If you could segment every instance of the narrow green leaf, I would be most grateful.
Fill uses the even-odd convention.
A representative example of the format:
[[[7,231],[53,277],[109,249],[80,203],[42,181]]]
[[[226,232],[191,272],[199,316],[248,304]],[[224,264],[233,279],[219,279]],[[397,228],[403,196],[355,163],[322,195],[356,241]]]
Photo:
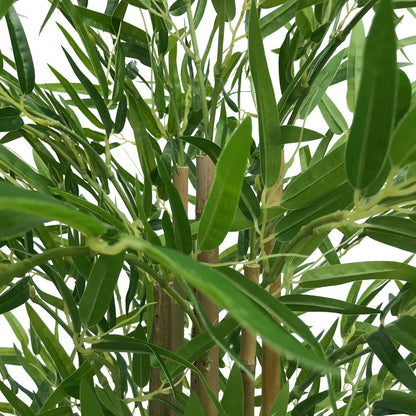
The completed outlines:
[[[17,411],[18,415],[21,416],[35,416],[35,412],[21,400],[19,399],[15,393],[11,390],[1,381],[0,382],[0,390],[8,402],[12,405],[14,410]]]
[[[228,415],[239,416],[243,415],[243,404],[244,395],[242,377],[240,368],[235,364],[234,364],[229,374],[227,383],[225,387],[223,397],[221,403],[225,411]]]
[[[50,195],[51,193],[43,178],[18,156],[0,143],[0,164],[13,171],[17,175],[29,183],[29,185],[47,195]]]
[[[0,5],[0,20],[6,15],[8,11],[12,6],[16,0],[3,0]]]
[[[187,215],[180,196],[176,188],[171,181],[170,176],[162,159],[157,154],[156,156],[159,174],[167,190],[172,211],[173,219],[173,225],[175,234],[176,246],[182,252],[186,254],[190,254],[193,247],[191,231]]]
[[[401,217],[387,216],[380,216],[378,217],[373,217],[366,222],[363,230],[366,235],[375,240],[385,244],[415,253],[416,253],[416,223],[409,219]]]
[[[200,401],[195,393],[191,393],[191,395],[189,399],[184,412],[184,416],[205,416],[206,414],[204,411],[201,406]]]
[[[81,379],[80,388],[81,413],[81,416],[104,416],[102,409],[96,396],[93,389],[85,379]]]
[[[46,24],[52,15],[55,10],[58,6],[61,0],[53,0],[53,1],[41,26],[39,33],[41,33]]]
[[[217,163],[214,181],[202,216],[200,222],[198,233],[198,244],[201,250],[208,250],[213,249],[221,243],[227,234],[239,201],[243,179],[245,174],[247,159],[249,155],[251,142],[251,118],[246,118],[237,129],[228,142],[223,150]]]
[[[399,69],[397,71],[396,91],[395,102],[395,114],[394,125],[396,126],[397,124],[407,112],[411,104],[412,91],[412,87],[409,78],[403,70]]]
[[[97,110],[99,114],[107,135],[109,137],[111,134],[113,126],[109,111],[103,99],[97,90],[91,82],[81,71],[78,67],[75,62],[64,48],[64,52],[69,62],[71,67],[78,78],[83,85],[86,90],[94,103]]]
[[[365,35],[363,22],[359,21],[354,27],[351,33],[350,43],[348,49],[347,74],[347,103],[348,109],[353,113],[355,109],[356,99],[358,95],[362,70],[364,46],[365,44]]]
[[[291,413],[292,416],[305,416],[308,414],[314,414],[316,405],[323,401],[328,395],[328,390],[309,396],[304,400],[295,406]]]
[[[292,125],[286,125],[280,127],[281,133],[281,139],[283,144],[303,142],[314,140],[321,139],[324,135],[316,131],[301,127]]]
[[[392,324],[385,327],[387,334],[401,345],[402,345],[410,351],[416,354],[416,320],[413,316],[405,315],[400,317],[397,321],[393,322]]]
[[[361,190],[371,185],[378,176],[384,164],[387,154],[394,118],[394,104],[396,73],[396,48],[392,6],[390,0],[381,0],[378,7],[366,41],[361,82],[354,115],[346,150],[346,171],[348,179],[354,188]]]
[[[0,222],[1,226],[0,231],[0,240],[22,236],[26,232],[42,224],[48,220],[39,217],[1,208],[0,213]]]
[[[331,131],[335,134],[343,134],[348,128],[347,122],[340,111],[330,98],[329,98],[327,94],[323,94],[321,100],[318,105],[322,115],[324,119]]]
[[[105,233],[106,228],[101,222],[91,215],[86,214],[69,205],[54,199],[44,196],[39,193],[19,188],[4,182],[0,182],[0,209],[6,209],[36,216],[50,220],[56,220],[69,225],[77,229],[87,235],[100,235]]]
[[[265,53],[263,40],[260,28],[256,5],[254,0],[251,5],[248,36],[248,47],[250,68],[256,96],[256,100],[259,124],[259,138],[261,171],[263,182],[266,188],[274,186],[279,176],[280,170],[282,143],[280,133],[280,125],[273,85],[271,79],[267,64]]]
[[[151,368],[150,363],[150,359],[149,355],[138,354],[134,354],[132,361],[132,373],[133,379],[138,386],[142,388],[146,386],[149,381]],[[135,338],[141,340],[146,341],[146,335],[142,327],[138,325],[135,331]]]
[[[124,262],[124,251],[115,256],[101,255],[96,261],[93,266],[84,292],[80,300],[79,307],[81,320],[84,325],[90,327],[95,325],[101,320],[108,308]]]
[[[49,67],[58,80],[61,86],[68,95],[69,95],[77,109],[81,111],[87,118],[94,125],[99,128],[103,128],[103,125],[98,119],[88,108],[84,101],[79,97],[78,93],[74,84],[69,82],[66,78],[50,65]],[[80,92],[85,94],[85,91]]]
[[[28,277],[25,277],[8,290],[0,295],[0,315],[15,308],[25,303],[29,298],[29,281]]]
[[[392,137],[390,149],[390,159],[393,166],[399,168],[416,161],[416,142],[415,138],[416,126],[416,105],[413,105],[400,121],[395,130]]]
[[[319,74],[311,86],[306,99],[303,102],[299,110],[300,118],[302,119],[306,118],[319,103],[322,97],[328,88],[331,84],[334,77],[340,65],[343,58],[344,52],[342,51],[332,58]]]
[[[286,415],[289,399],[289,383],[287,382],[282,385],[278,396],[271,410],[270,411],[269,416],[277,416]]]
[[[308,206],[321,199],[326,194],[345,182],[345,170],[344,161],[345,145],[343,144],[330,152],[322,159],[311,166],[306,170],[292,180],[289,185],[285,188],[280,202],[283,207],[289,209],[300,209]]]
[[[112,102],[115,103],[119,101],[123,96],[126,72],[125,74],[125,58],[124,54],[123,49],[119,43],[116,48],[115,70],[114,85],[112,98]]]
[[[60,406],[60,408],[54,409],[52,409],[43,413],[38,414],[38,416],[73,416],[72,408],[69,406]]]
[[[127,116],[127,99],[125,95],[122,95],[119,104],[116,115],[114,126],[114,131],[115,133],[119,133],[123,130]]]
[[[47,326],[30,305],[26,302],[26,309],[31,323],[36,332],[55,364],[57,369],[64,379],[76,370],[71,360],[55,335],[49,330]]]
[[[354,303],[346,302],[337,299],[318,296],[306,295],[297,295],[287,295],[279,297],[279,301],[286,305],[294,312],[330,312],[348,315],[353,314],[369,314],[380,313],[380,310],[359,305]]]
[[[416,393],[407,393],[402,391],[394,390],[387,390],[383,392],[383,397],[381,400],[377,400],[374,404],[372,414],[374,416],[381,416],[397,414],[405,415],[416,414]]]
[[[15,131],[22,127],[25,124],[20,116],[20,111],[13,107],[5,107],[0,109],[0,131],[3,132]]]
[[[416,269],[409,265],[397,262],[389,261],[365,261],[365,262],[334,265],[316,268],[308,271],[304,273],[300,282],[300,286],[311,288],[328,286],[363,280],[372,280],[379,279],[386,280],[390,279],[394,280],[415,281],[416,277]]]
[[[382,325],[380,325],[378,331],[371,334],[367,339],[367,343],[388,370],[402,383],[411,390],[416,390],[416,377],[412,370],[396,348]]]
[[[13,6],[9,8],[9,9],[6,15],[6,19],[10,38],[12,46],[20,88],[23,94],[30,94],[35,86],[35,70],[29,46],[23,27],[17,14]]]

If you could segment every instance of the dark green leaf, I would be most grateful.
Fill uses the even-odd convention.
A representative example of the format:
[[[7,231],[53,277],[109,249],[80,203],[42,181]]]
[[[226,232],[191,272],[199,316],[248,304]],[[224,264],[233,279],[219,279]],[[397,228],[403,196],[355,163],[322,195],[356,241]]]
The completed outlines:
[[[149,355],[139,354],[134,354],[132,362],[132,375],[135,382],[139,387],[144,388],[149,381],[150,377],[150,369],[151,371],[150,363],[150,359]],[[138,325],[135,331],[135,338],[146,342],[146,335],[142,327]]]
[[[369,32],[366,43],[361,81],[355,112],[346,149],[346,171],[348,179],[354,188],[361,190],[371,185],[378,176],[384,164],[387,154],[394,118],[394,103],[396,72],[396,50],[392,6],[390,0],[381,0]]]
[[[29,46],[23,27],[17,14],[14,7],[10,7],[6,15],[6,19],[16,65],[16,67],[20,88],[23,94],[30,94],[35,86],[35,70]]]
[[[116,115],[114,127],[114,131],[115,133],[119,133],[123,130],[127,116],[127,99],[125,95],[122,95],[121,100],[120,98],[119,104]]]
[[[4,17],[10,8],[16,0],[3,0],[0,5],[0,20]]]
[[[0,295],[0,315],[15,308],[25,303],[29,298],[29,281],[28,277],[25,277],[8,290]]]
[[[367,339],[367,343],[388,370],[401,382],[408,388],[411,390],[416,390],[416,377],[412,370],[397,350],[381,324],[378,331],[371,334]]]
[[[97,259],[92,268],[87,284],[86,288],[80,300],[79,308],[81,320],[84,325],[90,327],[96,325],[103,317],[108,308],[124,262],[124,251],[115,256],[110,256],[102,255]]]
[[[7,400],[13,407],[14,411],[15,409],[19,415],[20,416],[35,416],[35,412],[21,400],[18,397],[15,393],[11,390],[1,381],[0,382],[0,390],[1,392]]]
[[[373,408],[372,415],[375,416],[395,415],[400,414],[405,415],[416,414],[416,393],[408,393],[400,391],[394,390],[388,390],[384,391],[382,399],[375,402]]]
[[[22,127],[24,123],[20,116],[20,111],[13,107],[5,107],[0,109],[0,131],[3,132],[13,131],[17,130]]]
[[[42,224],[48,220],[35,216],[22,213],[5,209],[0,209],[0,240],[22,236],[26,232]]]

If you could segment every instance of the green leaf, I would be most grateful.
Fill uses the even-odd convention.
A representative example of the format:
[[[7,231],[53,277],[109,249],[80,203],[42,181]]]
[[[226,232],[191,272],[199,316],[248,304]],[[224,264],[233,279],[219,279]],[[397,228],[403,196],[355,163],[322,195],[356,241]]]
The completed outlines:
[[[281,139],[279,118],[274,90],[267,64],[262,36],[260,28],[256,5],[256,2],[252,1],[249,20],[248,41],[248,47],[250,68],[255,91],[259,125],[260,166],[262,178],[265,188],[270,188],[275,185],[280,173],[282,143]]]
[[[416,161],[416,141],[415,137],[416,127],[416,105],[413,105],[403,117],[397,126],[393,133],[390,149],[390,159],[392,164],[395,168],[399,168]]]
[[[64,379],[76,370],[71,360],[55,335],[50,331],[45,323],[28,303],[26,303],[26,309],[31,323],[36,332],[49,354],[55,364],[58,371]]]
[[[150,359],[149,355],[139,354],[134,354],[132,361],[132,373],[133,379],[137,385],[141,388],[145,387],[149,381],[151,368],[150,363]],[[142,327],[138,325],[135,331],[135,338],[141,340],[146,341],[146,335]]]
[[[366,222],[363,230],[366,235],[375,240],[385,244],[415,253],[416,253],[416,223],[409,219],[401,217],[389,216],[380,216],[378,217],[373,217]]]
[[[395,117],[394,124],[396,125],[408,111],[411,103],[412,89],[410,81],[406,74],[402,69],[398,69],[397,74],[396,88],[395,107]]]
[[[59,4],[61,0],[53,0],[53,1],[41,26],[39,33],[40,34],[51,16]]]
[[[2,240],[16,237],[21,236],[26,232],[42,224],[48,220],[34,216],[14,211],[4,209],[0,209],[0,222],[1,226],[0,231],[0,240]]]
[[[407,315],[402,316],[396,321],[389,325],[385,327],[385,329],[388,335],[401,345],[408,349],[408,350],[416,354],[416,340],[415,336],[416,332],[416,320],[414,317]]]
[[[324,93],[321,100],[318,105],[322,115],[331,131],[335,134],[343,134],[348,128],[347,122],[338,108],[328,96],[328,95]]]
[[[14,131],[19,129],[25,124],[20,116],[20,111],[13,107],[5,107],[0,109],[0,131],[3,132]]]
[[[87,235],[100,235],[105,233],[106,227],[98,220],[94,217],[84,213],[67,204],[61,202],[55,199],[44,196],[39,193],[19,188],[4,182],[0,182],[0,209],[6,209],[44,218],[48,220],[54,220],[62,222],[75,228]]]
[[[78,67],[75,62],[65,49],[63,49],[72,69],[88,93],[94,104],[99,114],[107,135],[109,137],[111,134],[113,126],[109,111],[103,99],[97,90],[92,83],[81,71]]]
[[[162,159],[157,154],[156,156],[159,174],[167,190],[172,211],[173,219],[173,223],[177,249],[186,254],[191,254],[193,244],[191,231],[187,215],[185,209],[178,191],[171,181],[170,176]]]
[[[412,370],[396,348],[382,325],[380,325],[378,331],[373,333],[368,336],[367,341],[368,344],[386,368],[402,383],[411,390],[416,390],[416,377]]]
[[[34,188],[38,189],[40,191],[44,194],[50,195],[51,193],[43,178],[18,156],[0,143],[0,165],[2,165],[9,169],[26,181]]]
[[[79,307],[80,315],[82,323],[88,327],[94,326],[101,320],[108,308],[124,262],[124,251],[114,256],[101,255],[96,261],[93,266],[84,292],[80,300]]]
[[[323,159],[321,159],[299,175],[295,177],[285,189],[280,202],[283,207],[289,209],[300,209],[309,206],[322,198],[326,194],[345,182],[345,173],[344,158],[345,146],[344,144],[329,152]]]
[[[227,234],[229,229],[240,198],[242,184],[246,169],[247,159],[249,155],[251,142],[251,118],[246,118],[237,129],[231,137],[223,150],[217,163],[214,181],[203,213],[200,222],[198,233],[198,244],[201,250],[208,250],[213,249],[221,243]]]
[[[81,416],[104,416],[102,409],[93,389],[90,385],[85,379],[81,379],[80,388],[81,413]]]
[[[322,97],[326,92],[328,88],[331,84],[343,58],[344,52],[342,51],[332,58],[322,71],[320,72],[311,86],[307,96],[303,102],[299,110],[300,118],[302,119],[306,118],[319,103]]]
[[[12,6],[16,0],[3,0],[0,5],[0,20],[5,16],[8,11]]]
[[[125,95],[122,95],[121,100],[120,98],[119,104],[116,115],[114,126],[114,131],[115,133],[119,133],[123,130],[127,116],[127,99]]]
[[[383,397],[381,400],[377,400],[374,404],[372,414],[374,416],[382,416],[396,414],[408,415],[416,413],[416,393],[407,393],[402,391],[392,390],[387,390],[383,392]]]
[[[243,416],[243,403],[244,395],[242,377],[240,368],[235,364],[234,364],[229,374],[227,383],[225,387],[223,397],[221,403],[225,411],[228,415],[239,416]]]
[[[8,290],[0,295],[0,315],[15,308],[25,303],[29,298],[29,281],[28,276],[22,279]]]
[[[389,261],[366,261],[358,263],[339,264],[316,268],[308,271],[304,273],[300,282],[300,286],[309,288],[336,285],[355,281],[380,279],[385,280],[391,279],[395,280],[414,281],[416,278],[416,269],[409,265],[397,262]]]
[[[23,94],[30,94],[35,86],[35,70],[29,46],[23,27],[17,14],[14,7],[10,7],[6,15],[6,19],[10,38],[12,46],[20,88]]]
[[[118,102],[124,95],[125,75],[126,77],[125,68],[125,58],[124,54],[123,49],[119,43],[116,48],[115,65],[115,72],[113,92],[112,101],[114,103]]]
[[[366,41],[362,74],[355,112],[346,149],[346,173],[349,181],[355,189],[361,190],[369,186],[375,181],[383,167],[387,155],[394,118],[394,106],[396,74],[396,50],[392,6],[390,0],[381,0],[378,7]]]
[[[324,135],[316,131],[301,127],[292,125],[286,125],[280,127],[281,133],[281,139],[283,144],[303,142],[314,140],[321,139]]]
[[[318,296],[306,295],[298,295],[294,294],[292,295],[287,295],[279,297],[279,301],[286,305],[294,312],[330,312],[348,315],[353,314],[369,314],[380,313],[380,310],[359,305],[354,303],[346,302],[337,299]]]
[[[282,385],[278,396],[271,410],[270,411],[269,416],[277,416],[286,415],[288,403],[289,401],[289,383],[287,382]]]
[[[21,400],[19,399],[15,393],[11,390],[1,381],[0,382],[0,390],[8,402],[12,405],[14,410],[16,410],[19,416],[35,416],[35,415],[34,411]]]
[[[195,393],[191,393],[191,395],[184,411],[184,416],[205,416],[206,414],[202,408],[200,402],[197,395]]]
[[[351,33],[350,43],[348,49],[347,74],[347,103],[348,109],[352,112],[354,112],[357,98],[359,90],[359,86],[361,77],[363,60],[363,56],[365,41],[365,35],[363,22],[359,21],[354,27]]]

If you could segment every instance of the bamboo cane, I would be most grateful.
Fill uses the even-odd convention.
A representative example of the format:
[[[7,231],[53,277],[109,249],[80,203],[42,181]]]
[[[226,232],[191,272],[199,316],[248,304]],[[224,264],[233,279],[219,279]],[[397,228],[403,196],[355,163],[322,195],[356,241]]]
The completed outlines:
[[[281,366],[280,362],[281,360],[280,354],[270,347],[265,343],[263,343],[262,350],[262,415],[268,416],[280,392]],[[284,155],[282,150],[281,156],[282,160],[280,174],[275,186],[269,189],[266,195],[267,205],[278,205],[283,192],[283,183],[282,179],[284,163]],[[281,282],[280,277],[269,289],[270,293],[277,297],[280,296]],[[265,245],[264,251],[267,255],[271,253],[275,243],[275,239],[270,239]]]
[[[159,286],[155,286],[155,305],[153,326],[152,341],[155,345],[165,348],[170,351],[175,351],[182,346],[184,337],[184,313],[181,307],[174,302]],[[188,167],[178,167],[178,175],[174,170],[173,175],[173,183],[178,191],[187,214],[188,212]],[[149,416],[175,416],[175,412],[162,404],[154,401],[149,401]],[[150,382],[150,391],[154,391],[159,388],[161,384],[160,377],[160,368],[152,368]],[[175,281],[170,283],[178,293],[182,292],[180,285]],[[167,400],[172,401],[171,396],[166,396]],[[175,387],[180,389],[180,384]]]
[[[240,355],[242,360],[253,373],[255,372],[256,362],[256,335],[243,327],[241,335],[241,346]],[[255,405],[254,401],[255,387],[255,382],[242,370],[242,376],[244,396],[244,409],[243,416],[254,416],[254,411]],[[259,264],[248,264],[244,266],[244,272],[245,276],[257,284],[259,283],[260,268]]]
[[[215,174],[215,166],[208,156],[197,156],[196,170],[197,174],[196,205],[196,220],[200,219],[204,210]],[[219,384],[219,351],[217,345],[209,350],[208,356],[201,358],[196,361],[196,365],[202,373],[207,384],[211,391],[218,396]],[[218,412],[214,404],[208,395],[204,386],[196,375],[192,373],[191,380],[191,391],[195,392],[203,408],[209,416],[216,416]],[[200,302],[201,306],[208,318],[214,325],[218,323],[218,306],[202,294],[197,292],[197,296]],[[218,248],[213,250],[201,252],[198,256],[198,261],[209,263],[218,263],[219,255]]]

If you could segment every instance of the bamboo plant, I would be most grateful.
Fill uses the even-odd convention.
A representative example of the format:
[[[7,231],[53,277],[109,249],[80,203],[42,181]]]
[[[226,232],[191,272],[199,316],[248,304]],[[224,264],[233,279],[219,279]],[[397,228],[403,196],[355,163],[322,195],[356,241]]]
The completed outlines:
[[[415,294],[416,120],[414,85],[406,47],[415,43],[415,37],[398,38],[402,21],[415,18],[415,0],[302,1],[260,0],[110,0],[106,2],[49,0],[41,22],[29,21],[41,30],[53,24],[64,39],[60,56],[50,56],[48,68],[36,67],[31,39],[26,36],[28,21],[22,17],[26,1],[1,0],[0,22],[9,38],[0,43],[0,310],[2,327],[11,329],[14,338],[4,337],[0,346],[0,413],[25,416],[230,415],[363,415],[416,414],[416,343]],[[400,249],[398,256],[378,260],[365,248],[370,241]],[[348,261],[348,252],[358,248],[368,256],[361,262]],[[317,313],[325,313],[327,325],[319,329]],[[48,82],[37,82],[38,72],[48,73]],[[334,89],[341,86],[345,93],[332,100]]]

